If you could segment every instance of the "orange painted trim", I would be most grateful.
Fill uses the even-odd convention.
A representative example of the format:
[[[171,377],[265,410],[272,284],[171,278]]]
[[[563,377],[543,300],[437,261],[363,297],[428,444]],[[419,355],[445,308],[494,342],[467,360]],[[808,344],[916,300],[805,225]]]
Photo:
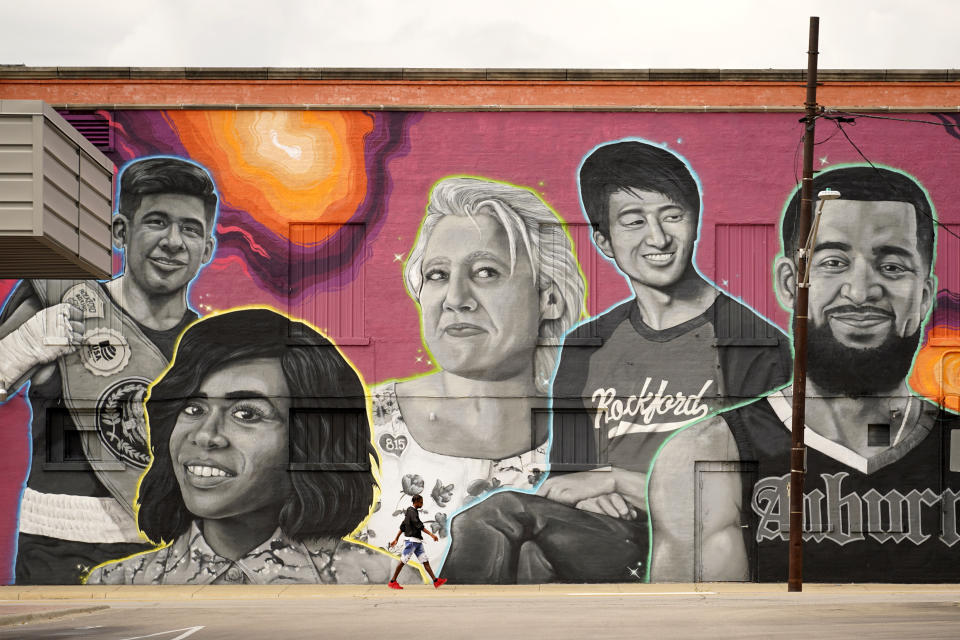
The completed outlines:
[[[770,82],[695,82],[449,81],[437,82],[423,81],[259,80],[49,79],[22,79],[0,78],[0,94],[5,99],[38,99],[57,106],[120,108],[254,108],[473,109],[591,109],[794,110],[803,107],[804,83]],[[832,107],[850,109],[915,110],[960,110],[960,82],[824,82],[818,91],[818,102]]]

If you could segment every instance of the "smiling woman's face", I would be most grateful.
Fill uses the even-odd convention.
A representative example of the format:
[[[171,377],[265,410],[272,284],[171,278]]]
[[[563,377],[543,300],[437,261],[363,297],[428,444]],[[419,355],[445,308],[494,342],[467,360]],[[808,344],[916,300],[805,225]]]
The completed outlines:
[[[271,514],[279,509],[289,492],[288,461],[288,425],[290,404],[289,393],[279,359],[263,358],[228,365],[211,373],[180,412],[170,437],[170,453],[174,471],[187,509],[201,519],[219,519],[260,512]]]
[[[471,379],[498,380],[507,379],[533,367],[533,356],[538,338],[540,318],[538,293],[530,262],[523,249],[518,250],[512,272],[509,241],[503,227],[491,215],[479,214],[473,217],[446,216],[436,226],[426,246],[422,266],[423,283],[420,295],[425,340],[438,365],[446,371]]]

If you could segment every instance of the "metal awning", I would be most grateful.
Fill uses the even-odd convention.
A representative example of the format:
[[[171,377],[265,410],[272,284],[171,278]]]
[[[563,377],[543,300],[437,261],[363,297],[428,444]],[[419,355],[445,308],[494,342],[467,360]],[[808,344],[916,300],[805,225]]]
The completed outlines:
[[[0,278],[85,278],[106,279],[112,275],[112,259],[110,226],[113,207],[113,179],[115,172],[113,162],[97,149],[48,105],[41,101],[25,100],[0,100]]]

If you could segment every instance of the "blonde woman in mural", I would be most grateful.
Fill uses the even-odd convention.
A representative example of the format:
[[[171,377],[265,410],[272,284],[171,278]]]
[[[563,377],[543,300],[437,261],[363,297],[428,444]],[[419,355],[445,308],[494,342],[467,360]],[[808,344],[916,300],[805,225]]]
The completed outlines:
[[[420,307],[422,336],[439,370],[413,379],[387,382],[373,390],[374,440],[382,455],[381,503],[358,537],[374,545],[386,547],[396,530],[396,519],[414,494],[424,494],[422,520],[440,538],[448,538],[448,521],[455,512],[499,488],[535,489],[546,470],[547,419],[536,420],[537,410],[547,409],[547,394],[561,336],[580,318],[586,289],[570,240],[559,217],[531,190],[482,178],[454,177],[439,181],[431,191],[425,219],[404,269],[406,287]]]
[[[372,450],[363,384],[359,376],[331,342],[310,327],[268,309],[240,309],[208,317],[190,326],[180,339],[173,364],[153,386],[146,404],[152,461],[141,482],[138,495],[138,525],[148,539],[167,546],[99,566],[88,577],[87,584],[198,584],[360,583],[385,581],[390,575],[390,557],[343,539],[368,514],[373,495]],[[355,418],[342,430],[332,414]]]

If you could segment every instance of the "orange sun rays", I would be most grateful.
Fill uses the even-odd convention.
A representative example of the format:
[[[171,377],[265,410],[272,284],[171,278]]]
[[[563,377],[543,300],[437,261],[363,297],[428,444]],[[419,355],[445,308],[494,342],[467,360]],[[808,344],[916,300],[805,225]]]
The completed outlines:
[[[288,236],[290,223],[305,222],[341,223],[349,220],[365,197],[367,184],[364,160],[364,138],[373,128],[373,119],[360,112],[279,111],[201,112],[179,111],[167,113],[167,117],[178,132],[182,143],[192,158],[211,170],[224,203],[247,212],[278,235]]]

